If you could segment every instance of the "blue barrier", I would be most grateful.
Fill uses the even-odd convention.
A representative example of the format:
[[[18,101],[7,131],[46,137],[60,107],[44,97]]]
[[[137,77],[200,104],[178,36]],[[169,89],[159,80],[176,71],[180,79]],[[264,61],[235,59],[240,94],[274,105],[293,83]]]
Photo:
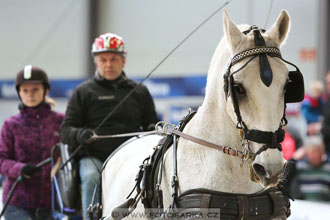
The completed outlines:
[[[155,98],[181,97],[188,96],[204,96],[205,92],[206,76],[202,76],[197,76],[173,77],[167,77],[151,78],[145,81],[144,83],[148,88],[152,96]],[[84,78],[80,79],[61,79],[51,80],[51,87],[50,96],[56,98],[61,98],[70,97],[74,88],[86,79]],[[17,98],[14,82],[13,80],[2,80],[0,83],[0,98],[9,99]],[[133,78],[138,82],[142,80],[142,78]]]

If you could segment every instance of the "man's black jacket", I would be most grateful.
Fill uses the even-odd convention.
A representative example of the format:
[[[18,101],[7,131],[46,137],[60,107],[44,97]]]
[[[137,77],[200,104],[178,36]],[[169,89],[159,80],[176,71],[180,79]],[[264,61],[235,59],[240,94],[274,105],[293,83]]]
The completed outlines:
[[[83,129],[89,128],[94,130],[100,123],[118,104],[131,90],[137,86],[137,83],[127,78],[123,72],[122,76],[114,81],[109,81],[102,79],[96,75],[95,77],[84,82],[78,86],[73,92],[67,106],[66,115],[61,127],[61,141],[74,148],[78,146],[77,137],[77,133]],[[147,130],[151,128],[153,124],[157,123],[159,120],[156,113],[153,100],[148,90],[144,85],[140,85],[135,91],[111,116],[96,132],[99,135],[119,134]],[[126,138],[113,138],[98,140],[85,146],[89,154],[103,161],[122,143],[130,137]]]
[[[330,97],[326,102],[323,109],[323,120],[321,132],[323,136],[325,145],[326,147],[326,152],[329,156],[330,152]]]

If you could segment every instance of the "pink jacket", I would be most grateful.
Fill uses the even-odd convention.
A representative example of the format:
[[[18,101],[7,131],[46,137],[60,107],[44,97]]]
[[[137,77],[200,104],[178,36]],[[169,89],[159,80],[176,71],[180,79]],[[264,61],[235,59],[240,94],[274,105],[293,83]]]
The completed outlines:
[[[55,144],[59,142],[59,131],[64,115],[53,111],[48,104],[42,104],[35,108],[24,107],[20,109],[20,113],[7,119],[4,123],[1,131],[0,142],[0,173],[7,177],[5,183],[3,193],[3,201],[4,203],[14,182],[20,174],[21,168],[28,163],[36,164],[51,156],[51,149]],[[13,196],[9,204],[20,207],[33,208],[51,208],[51,189],[50,174],[51,164],[44,165],[41,171],[36,173],[31,179],[23,178],[14,192]]]

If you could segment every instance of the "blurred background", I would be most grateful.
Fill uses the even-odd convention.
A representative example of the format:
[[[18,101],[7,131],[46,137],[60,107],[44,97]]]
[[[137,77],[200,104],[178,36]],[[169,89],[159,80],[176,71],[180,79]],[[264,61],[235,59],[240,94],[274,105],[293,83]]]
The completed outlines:
[[[50,77],[52,89],[50,95],[57,103],[55,111],[65,112],[68,99],[73,89],[81,82],[94,75],[94,67],[90,50],[93,39],[103,33],[112,32],[124,37],[128,53],[125,71],[130,78],[141,81],[174,48],[205,19],[228,1],[224,0],[75,0],[0,0],[0,126],[10,116],[18,112],[18,100],[14,84],[15,77],[18,71],[28,64],[36,65],[44,69]],[[297,65],[304,75],[306,92],[308,92],[309,84],[316,80],[324,81],[324,77],[330,69],[330,0],[311,0],[232,0],[225,7],[232,20],[237,24],[253,24],[268,30],[283,9],[288,11],[291,19],[291,29],[286,43],[282,48],[282,54],[285,59]],[[176,123],[188,112],[188,108],[196,109],[203,101],[206,76],[212,55],[223,34],[222,16],[223,9],[206,23],[169,57],[151,76],[145,83],[154,97],[158,114],[164,121]],[[289,219],[325,219],[325,210],[329,210],[329,205],[325,206],[298,201],[292,204],[294,215]],[[287,105],[288,125],[295,127],[303,138],[306,133],[306,127],[300,111],[300,103]]]

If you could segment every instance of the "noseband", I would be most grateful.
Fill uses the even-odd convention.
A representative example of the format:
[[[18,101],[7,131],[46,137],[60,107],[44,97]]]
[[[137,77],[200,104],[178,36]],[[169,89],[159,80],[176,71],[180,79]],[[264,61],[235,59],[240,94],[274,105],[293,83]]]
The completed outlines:
[[[284,140],[285,133],[281,126],[287,125],[287,121],[285,117],[285,108],[279,127],[275,132],[268,131],[254,130],[256,129],[249,130],[246,125],[242,119],[238,103],[237,95],[234,86],[234,79],[233,75],[235,74],[247,66],[251,61],[257,57],[259,57],[260,75],[262,81],[268,88],[272,82],[273,74],[270,65],[266,56],[277,57],[286,62],[287,63],[291,64],[283,59],[279,49],[275,47],[269,47],[265,45],[265,42],[260,32],[264,32],[264,30],[261,30],[255,26],[250,27],[252,28],[242,33],[247,34],[252,31],[254,35],[255,48],[249,49],[239,53],[234,56],[231,60],[224,75],[224,88],[226,97],[231,96],[234,109],[237,119],[237,123],[236,127],[242,130],[242,144],[245,152],[248,153],[252,151],[249,148],[249,141],[251,141],[259,143],[264,144],[258,151],[254,153],[254,157],[268,149],[278,149],[279,151],[283,150],[280,143]],[[231,73],[231,69],[236,63],[250,56],[250,59],[241,67],[237,70]]]

